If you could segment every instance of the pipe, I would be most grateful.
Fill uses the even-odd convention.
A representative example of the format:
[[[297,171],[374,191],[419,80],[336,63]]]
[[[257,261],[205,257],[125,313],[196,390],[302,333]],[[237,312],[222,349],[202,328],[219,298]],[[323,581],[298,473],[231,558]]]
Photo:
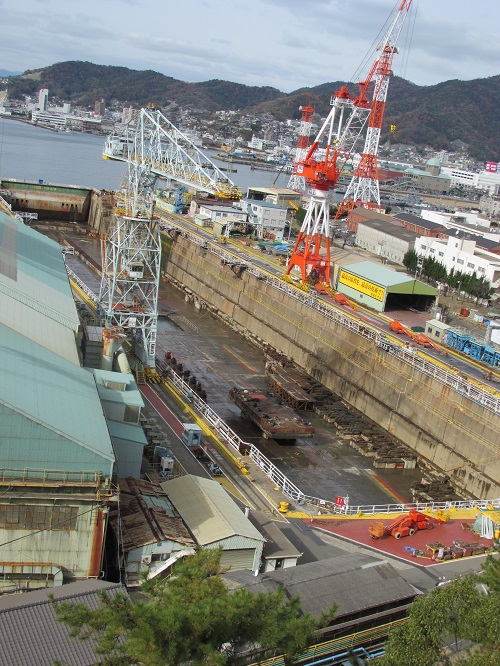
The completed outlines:
[[[127,356],[124,350],[120,347],[118,351],[117,357],[117,361],[118,367],[121,373],[128,374],[132,373],[128,360]]]

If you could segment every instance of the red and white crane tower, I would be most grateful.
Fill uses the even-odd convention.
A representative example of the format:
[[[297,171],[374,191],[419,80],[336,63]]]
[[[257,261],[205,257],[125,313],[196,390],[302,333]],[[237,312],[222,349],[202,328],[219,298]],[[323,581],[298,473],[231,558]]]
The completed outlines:
[[[384,116],[389,78],[392,73],[392,59],[397,50],[396,44],[413,0],[402,0],[389,28],[377,49],[380,54],[373,64],[366,78],[358,83],[359,91],[356,97],[350,94],[345,85],[331,97],[331,111],[303,160],[296,163],[293,173],[303,178],[311,190],[311,195],[304,220],[292,253],[286,273],[290,274],[294,267],[300,269],[303,284],[308,281],[330,283],[329,192],[334,189],[347,161],[351,156],[368,120],[368,126],[363,153],[337,214],[354,207],[357,202],[370,206],[380,208],[377,155],[382,124]],[[371,102],[368,97],[373,88]]]
[[[312,120],[314,113],[314,108],[311,106],[302,106],[298,109],[302,112],[301,121],[299,128],[297,144],[295,154],[295,164],[288,184],[288,188],[305,195],[306,191],[306,181],[302,174],[297,173],[297,165],[303,161],[307,154],[310,142],[310,137],[312,125]]]
[[[389,80],[392,73],[392,64],[394,56],[398,51],[396,45],[405,21],[412,4],[412,0],[402,0],[396,13],[384,37],[377,48],[378,56],[371,68],[365,80],[360,82],[360,97],[367,98],[372,90],[370,106],[371,108],[363,153],[337,212],[337,217],[359,205],[363,207],[380,210],[380,199],[377,156],[386,103]]]
[[[304,219],[285,274],[289,275],[294,267],[299,267],[303,283],[309,281],[330,283],[329,192],[334,188],[343,169],[366,123],[370,110],[362,101],[359,105],[346,87],[342,86],[331,98],[331,110],[304,158],[295,164],[294,172],[305,180],[312,190]],[[323,239],[325,246],[322,248]]]

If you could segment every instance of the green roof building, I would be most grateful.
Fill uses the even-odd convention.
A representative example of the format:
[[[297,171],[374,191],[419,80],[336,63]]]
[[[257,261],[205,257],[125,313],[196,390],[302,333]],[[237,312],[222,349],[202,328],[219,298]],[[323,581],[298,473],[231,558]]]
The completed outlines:
[[[345,266],[340,269],[338,275],[336,289],[347,297],[376,311],[383,312],[387,306],[411,308],[423,311],[428,309],[437,296],[438,290],[405,274],[368,261],[364,261]]]

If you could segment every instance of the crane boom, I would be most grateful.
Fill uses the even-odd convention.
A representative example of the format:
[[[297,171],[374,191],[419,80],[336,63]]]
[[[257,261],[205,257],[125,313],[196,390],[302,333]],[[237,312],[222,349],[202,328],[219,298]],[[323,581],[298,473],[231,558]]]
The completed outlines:
[[[302,161],[295,163],[294,174],[303,178],[312,189],[304,220],[299,233],[286,272],[288,276],[295,266],[300,269],[303,284],[310,278],[315,282],[330,282],[330,252],[329,207],[328,192],[334,188],[343,169],[367,121],[369,109],[360,104],[356,106],[354,98],[344,85],[331,98],[331,110]],[[322,253],[323,240],[326,245]]]
[[[405,21],[412,4],[412,0],[402,0],[389,28],[377,49],[379,56],[374,62],[366,78],[359,83],[359,95],[358,104],[362,100],[366,102],[369,90],[373,89],[370,105],[370,114],[363,152],[337,213],[337,217],[352,209],[357,205],[380,210],[380,199],[377,156],[386,103],[389,80],[392,73],[392,64],[394,55],[398,52],[396,46]]]

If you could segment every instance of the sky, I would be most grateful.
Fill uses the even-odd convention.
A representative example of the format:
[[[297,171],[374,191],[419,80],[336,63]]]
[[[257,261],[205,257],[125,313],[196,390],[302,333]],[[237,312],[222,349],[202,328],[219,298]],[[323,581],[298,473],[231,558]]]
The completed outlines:
[[[45,67],[55,63],[70,60],[90,61],[96,64],[123,66],[139,70],[150,69],[187,82],[199,82],[218,79],[254,86],[271,86],[288,93],[298,89],[340,80],[352,81],[366,75],[375,56],[374,48],[403,0],[303,0],[78,0],[0,0],[1,32],[0,69],[17,72]],[[394,73],[419,85],[431,85],[451,79],[471,80],[500,74],[500,40],[497,35],[500,22],[500,1],[492,0],[413,0],[398,43],[400,53],[394,59]]]

